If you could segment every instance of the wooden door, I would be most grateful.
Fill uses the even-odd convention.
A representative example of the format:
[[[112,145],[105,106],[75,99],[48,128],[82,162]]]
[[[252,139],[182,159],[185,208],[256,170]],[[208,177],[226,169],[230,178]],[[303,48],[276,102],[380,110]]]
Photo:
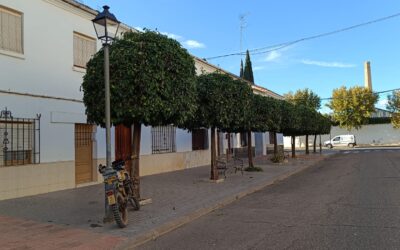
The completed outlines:
[[[131,170],[132,165],[132,161],[127,159],[132,153],[132,131],[131,127],[127,127],[123,125],[117,125],[115,128],[115,159],[118,160],[124,160],[125,162],[125,166],[128,172],[132,171]]]
[[[83,124],[75,124],[75,176],[76,184],[80,184],[89,182],[93,181],[93,140],[94,132],[93,125]]]

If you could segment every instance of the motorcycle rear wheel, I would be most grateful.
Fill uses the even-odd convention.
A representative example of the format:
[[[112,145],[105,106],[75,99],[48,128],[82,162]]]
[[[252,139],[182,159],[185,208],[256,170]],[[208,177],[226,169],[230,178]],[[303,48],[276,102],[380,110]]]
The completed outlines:
[[[127,226],[128,222],[128,217],[127,202],[121,193],[118,192],[116,195],[116,204],[112,205],[111,206],[113,214],[115,221],[120,228],[123,228]]]
[[[133,185],[131,182],[129,185],[129,194],[128,194],[129,196],[128,200],[131,205],[135,211],[141,210],[140,209],[140,205],[139,200],[135,197],[134,196],[133,189]]]

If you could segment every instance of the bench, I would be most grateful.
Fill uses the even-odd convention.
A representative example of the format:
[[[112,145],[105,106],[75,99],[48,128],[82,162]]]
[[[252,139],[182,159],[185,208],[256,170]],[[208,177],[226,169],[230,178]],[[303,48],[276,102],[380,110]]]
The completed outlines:
[[[226,178],[226,171],[230,168],[234,168],[235,170],[235,174],[240,170],[242,175],[243,175],[244,167],[243,160],[239,158],[235,157],[232,157],[230,160],[226,161],[220,160],[216,160],[216,166],[219,174],[223,173],[224,174],[224,178]]]

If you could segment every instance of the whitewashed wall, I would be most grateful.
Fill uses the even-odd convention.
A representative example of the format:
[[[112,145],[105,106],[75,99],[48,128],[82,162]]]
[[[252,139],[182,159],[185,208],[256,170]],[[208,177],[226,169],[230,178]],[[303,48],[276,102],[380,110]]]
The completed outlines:
[[[93,26],[90,20],[91,16],[87,14],[74,14],[53,5],[46,1],[40,0],[0,0],[0,4],[23,13],[23,34],[24,54],[22,58],[18,58],[0,55],[0,79],[2,79],[0,89],[20,92],[81,99],[82,94],[79,90],[82,81],[83,73],[79,72],[73,70],[73,32],[75,31],[96,38]],[[101,45],[97,43],[98,50]]]
[[[41,118],[40,122],[41,128],[40,134],[41,146],[41,162],[71,161],[75,159],[74,142],[74,123],[86,123],[86,118],[83,104],[75,102],[57,100],[7,94],[0,93],[0,110],[3,110],[5,107],[12,112],[13,117],[18,118],[34,118],[37,114],[41,114]],[[97,127],[96,139],[98,147],[97,152],[97,157],[101,158],[105,157],[105,130],[99,127]],[[112,129],[112,149],[114,143],[113,134],[114,134]]]
[[[367,125],[363,126],[360,130],[351,130],[350,132],[345,129],[341,129],[340,127],[336,126],[331,128],[331,134],[321,136],[322,143],[338,135],[354,134],[356,137],[356,141],[358,145],[392,145],[396,145],[400,144],[400,129],[394,129],[391,124],[377,124],[375,125]],[[296,137],[296,147],[305,147],[305,137],[303,136],[301,137]],[[290,149],[291,145],[290,137],[284,137],[284,146]],[[309,136],[309,145],[313,144],[314,136]],[[317,145],[319,142],[319,136],[317,139]]]

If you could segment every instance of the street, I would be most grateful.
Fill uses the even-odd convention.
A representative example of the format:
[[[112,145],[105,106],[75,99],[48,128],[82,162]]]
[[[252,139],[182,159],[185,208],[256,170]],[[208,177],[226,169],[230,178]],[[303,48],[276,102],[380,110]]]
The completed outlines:
[[[400,249],[400,149],[392,148],[386,149],[360,149],[344,150],[332,157],[312,167],[301,173],[237,201],[226,207],[217,210],[140,247],[140,249]]]

